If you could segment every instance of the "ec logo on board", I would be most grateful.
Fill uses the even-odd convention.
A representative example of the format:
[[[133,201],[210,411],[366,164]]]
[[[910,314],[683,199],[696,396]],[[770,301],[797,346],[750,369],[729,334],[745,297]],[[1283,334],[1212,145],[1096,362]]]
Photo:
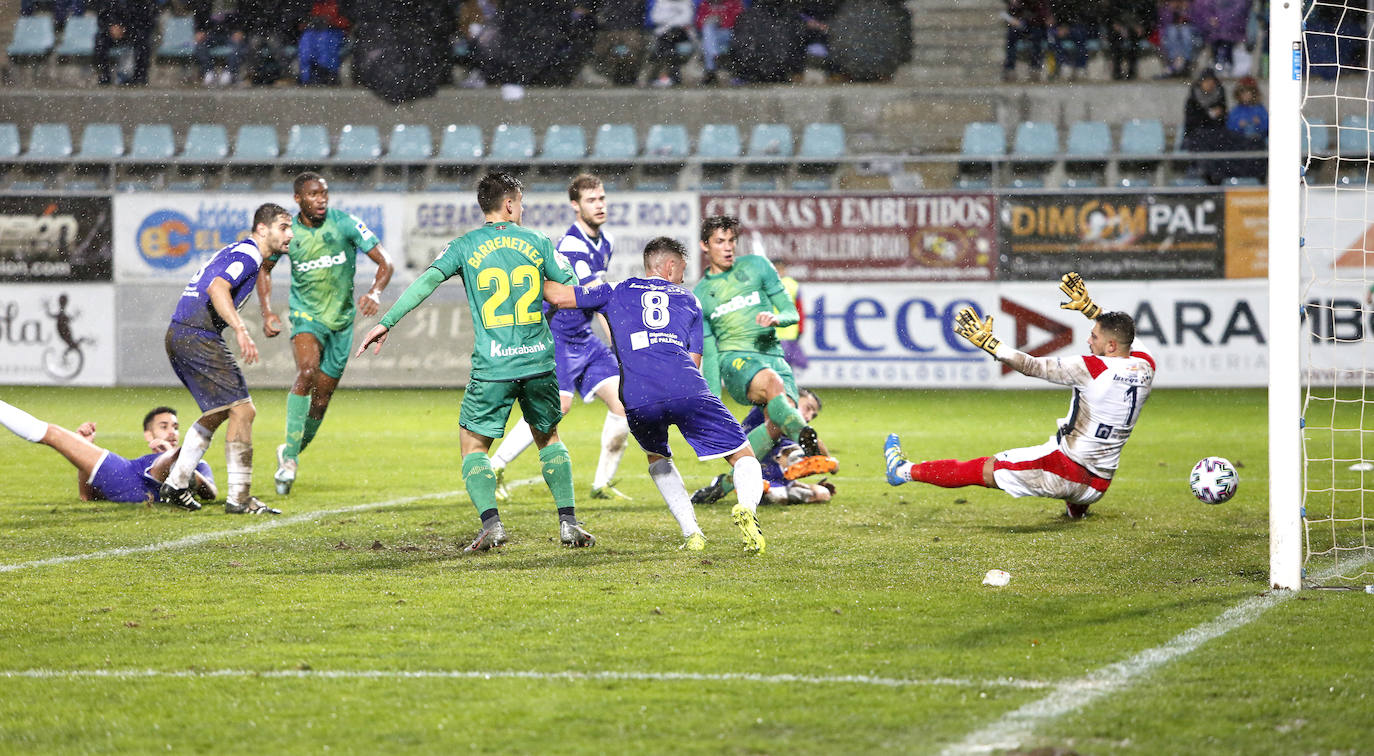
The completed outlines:
[[[137,234],[137,248],[143,260],[153,267],[172,270],[182,267],[194,253],[195,234],[191,220],[179,212],[168,210],[159,210],[148,215],[139,227]]]

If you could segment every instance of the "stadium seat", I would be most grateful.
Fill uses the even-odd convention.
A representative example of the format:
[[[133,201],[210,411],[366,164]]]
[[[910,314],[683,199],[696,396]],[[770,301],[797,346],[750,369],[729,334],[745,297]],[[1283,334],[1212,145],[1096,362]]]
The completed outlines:
[[[1078,121],[1071,125],[1066,144],[1066,153],[1072,157],[1100,157],[1108,155],[1113,151],[1109,125],[1101,121]]]
[[[681,124],[652,124],[647,133],[643,153],[639,162],[639,174],[635,182],[635,188],[644,191],[668,191],[678,188],[679,177],[690,153],[690,146],[687,128]]]
[[[84,159],[106,160],[122,157],[125,153],[123,134],[121,126],[117,124],[103,123],[105,124],[88,124],[84,127],[80,144],[80,149],[76,157]]]
[[[18,126],[13,123],[0,123],[0,160],[11,160],[18,157],[21,148]]]
[[[443,132],[438,157],[444,160],[455,161],[473,161],[480,160],[484,154],[483,142],[480,127],[473,125],[448,125]]]
[[[1162,158],[1165,151],[1165,139],[1163,124],[1159,120],[1131,119],[1123,124],[1120,142],[1120,152],[1125,155]]]
[[[517,125],[501,124],[494,131],[491,147],[490,158],[495,161],[512,161],[523,162],[533,158],[535,151],[535,139],[533,129],[527,125]]]
[[[702,158],[713,159],[733,159],[741,156],[741,137],[737,126],[733,124],[704,124],[701,129],[698,136],[697,155]]]
[[[213,124],[194,124],[189,127],[181,156],[183,160],[194,162],[217,163],[229,155],[229,146],[226,129],[223,125]]]
[[[809,123],[803,130],[798,157],[803,160],[821,161],[842,158],[846,152],[846,141],[844,125],[836,123]]]
[[[1059,151],[1059,140],[1057,128],[1052,122],[1023,122],[1018,125],[1015,133],[1013,151],[1014,156],[1024,158],[1053,158]]]
[[[573,163],[583,160],[586,156],[586,140],[582,127],[575,125],[567,125],[553,124],[546,130],[542,146],[541,157],[546,160]]]
[[[788,158],[793,155],[793,140],[791,128],[786,124],[756,124],[752,129],[746,154],[750,157],[771,157]]]
[[[67,19],[62,38],[54,51],[59,60],[89,59],[93,56],[95,39],[98,29],[96,16],[93,11],[82,15],[72,17]]]
[[[328,132],[326,127],[322,125],[297,125],[290,126],[285,150],[282,156],[284,160],[311,163],[329,158],[330,149]]]
[[[1304,155],[1310,155],[1314,160],[1330,156],[1332,127],[1323,119],[1309,118],[1301,131],[1302,147]]]
[[[31,131],[28,148],[24,156],[31,160],[65,161],[73,155],[73,146],[69,128],[66,123],[40,123],[34,125]]]
[[[56,44],[55,28],[53,18],[50,14],[43,13],[19,17],[16,22],[12,40],[5,50],[11,61],[17,63],[36,63],[45,60]]]
[[[961,155],[967,158],[995,158],[1007,155],[1005,131],[1000,123],[988,122],[976,122],[965,125],[961,147]]]
[[[276,128],[270,125],[250,124],[238,127],[234,148],[234,158],[242,162],[274,162],[280,155]]]
[[[403,162],[421,162],[429,159],[433,153],[431,132],[428,124],[412,125],[398,124],[393,129],[385,159],[386,161],[394,163]]]
[[[1341,119],[1338,131],[1338,154],[1342,157],[1364,157],[1369,155],[1369,132],[1367,119],[1363,116],[1355,115],[1347,115]]]
[[[686,158],[690,152],[687,128],[680,124],[655,124],[650,126],[646,139],[644,157],[661,158]]]
[[[382,150],[379,131],[375,125],[346,125],[340,130],[336,159],[343,162],[367,162],[375,160],[381,156]]]
[[[195,43],[194,17],[190,16],[164,15],[162,19],[160,42],[156,51],[156,58],[187,63],[192,62]]]
[[[611,163],[632,161],[638,154],[638,143],[635,127],[628,124],[608,124],[598,126],[593,149],[592,157],[597,160]]]

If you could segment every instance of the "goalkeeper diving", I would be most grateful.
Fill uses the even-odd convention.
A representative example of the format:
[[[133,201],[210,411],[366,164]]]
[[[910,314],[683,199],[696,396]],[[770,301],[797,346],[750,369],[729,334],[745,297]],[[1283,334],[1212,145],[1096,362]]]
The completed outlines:
[[[1157,363],[1149,352],[1133,346],[1136,331],[1132,317],[1123,312],[1106,312],[1090,297],[1083,278],[1073,271],[1062,276],[1059,288],[1069,300],[1060,304],[1062,309],[1077,310],[1094,322],[1087,344],[1088,354],[1070,357],[1034,357],[1001,342],[994,334],[992,315],[984,317],[968,306],[955,314],[955,333],[1022,374],[1073,388],[1068,414],[1059,420],[1053,437],[1037,446],[1014,449],[966,461],[947,459],[912,463],[905,458],[898,434],[890,434],[883,445],[887,480],[893,487],[913,480],[947,488],[978,486],[1000,489],[1014,497],[1036,496],[1063,499],[1068,518],[1084,518],[1090,506],[1104,495],[1118,468],[1121,452],[1135,426],[1151,389]]]

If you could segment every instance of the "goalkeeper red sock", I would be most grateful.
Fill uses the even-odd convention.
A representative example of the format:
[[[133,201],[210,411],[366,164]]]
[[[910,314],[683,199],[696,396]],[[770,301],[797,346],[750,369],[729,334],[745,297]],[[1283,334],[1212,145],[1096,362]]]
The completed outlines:
[[[962,462],[954,459],[928,461],[911,465],[910,474],[912,480],[949,488],[953,488],[976,485],[985,486],[983,471],[988,457],[983,457]]]

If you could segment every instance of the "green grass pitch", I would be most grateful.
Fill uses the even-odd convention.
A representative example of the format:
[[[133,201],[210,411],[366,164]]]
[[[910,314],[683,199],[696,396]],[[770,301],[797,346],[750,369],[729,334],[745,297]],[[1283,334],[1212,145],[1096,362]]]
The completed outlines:
[[[1094,753],[1374,753],[1368,723],[1374,680],[1370,595],[1307,591],[1107,691],[1092,675],[1163,645],[1265,592],[1267,577],[1266,396],[1255,390],[1156,390],[1108,494],[1086,521],[1067,521],[1058,501],[1009,498],[998,491],[886,485],[880,456],[884,434],[898,431],[913,458],[970,457],[1042,442],[1067,406],[1067,392],[887,391],[822,390],[826,410],[816,425],[841,461],[837,498],[829,504],[760,508],[769,551],[755,558],[742,553],[725,503],[698,509],[709,549],[688,555],[634,445],[621,465],[621,486],[633,502],[579,501],[579,514],[600,542],[588,551],[559,548],[552,502],[541,482],[519,487],[502,512],[513,541],[497,553],[462,556],[478,518],[460,489],[456,391],[340,391],[289,498],[272,494],[273,451],[283,431],[284,390],[258,390],[256,491],[287,510],[276,520],[77,500],[74,470],[52,450],[0,434],[0,753],[202,752],[783,753],[933,753],[962,744],[1053,694],[1097,693],[1089,704],[1034,718],[1020,747]],[[173,389],[6,389],[0,397],[53,423],[99,422],[101,443],[129,456],[144,448],[137,426],[145,409],[164,402],[181,408],[183,427],[195,419],[189,395]],[[1241,464],[1240,494],[1216,508],[1193,501],[1186,482],[1191,464],[1210,454]],[[579,404],[563,425],[582,498],[591,482],[604,408]],[[678,437],[674,442],[689,489],[705,484],[724,464],[696,462]],[[532,451],[511,466],[515,480],[539,476]],[[1012,573],[1005,589],[980,585],[990,567]],[[223,481],[222,437],[206,456]]]

